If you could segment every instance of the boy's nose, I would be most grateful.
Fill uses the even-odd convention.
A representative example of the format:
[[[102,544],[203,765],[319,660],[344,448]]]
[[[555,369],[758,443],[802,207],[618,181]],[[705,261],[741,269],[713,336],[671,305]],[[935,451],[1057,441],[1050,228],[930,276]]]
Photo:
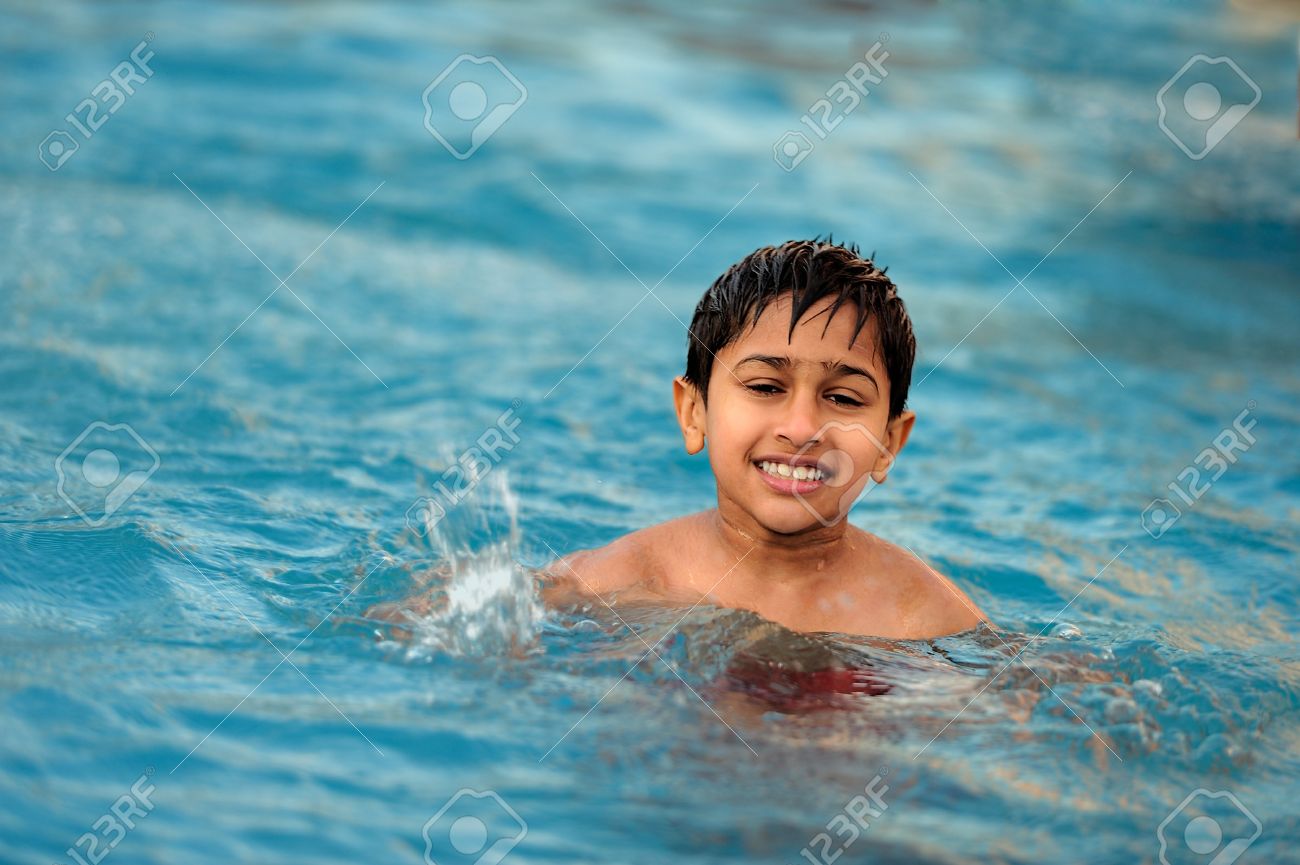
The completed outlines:
[[[786,440],[796,447],[801,447],[816,440],[821,428],[821,423],[818,413],[818,407],[815,397],[793,399],[788,403],[775,432],[778,437]]]

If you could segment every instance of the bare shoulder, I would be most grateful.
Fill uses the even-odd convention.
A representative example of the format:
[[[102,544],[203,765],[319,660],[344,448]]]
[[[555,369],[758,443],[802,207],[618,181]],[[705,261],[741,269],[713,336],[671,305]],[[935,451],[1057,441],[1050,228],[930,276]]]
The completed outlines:
[[[621,537],[603,547],[576,551],[554,561],[544,569],[543,576],[560,584],[573,583],[589,592],[602,593],[615,590],[642,581],[645,570],[645,555],[649,548],[643,533],[648,530],[641,530]]]
[[[673,539],[680,529],[680,520],[674,520],[629,533],[602,547],[574,552],[554,561],[543,570],[542,577],[549,583],[542,593],[548,603],[561,601],[573,595],[600,595],[640,587],[651,589],[663,573],[667,564],[667,551],[672,549]]]
[[[989,619],[961,588],[950,578],[941,573],[907,549],[877,538],[878,552],[886,564],[885,571],[891,575],[890,581],[895,587],[895,601],[902,619],[908,623],[909,629],[929,637],[957,633],[972,628]]]

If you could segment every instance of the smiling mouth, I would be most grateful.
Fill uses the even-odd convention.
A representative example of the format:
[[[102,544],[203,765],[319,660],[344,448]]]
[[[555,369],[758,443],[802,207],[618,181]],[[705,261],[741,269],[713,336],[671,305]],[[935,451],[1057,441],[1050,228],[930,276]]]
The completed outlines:
[[[826,480],[828,473],[815,466],[793,466],[783,463],[767,461],[761,461],[754,464],[763,472],[776,479],[810,482],[818,482]]]

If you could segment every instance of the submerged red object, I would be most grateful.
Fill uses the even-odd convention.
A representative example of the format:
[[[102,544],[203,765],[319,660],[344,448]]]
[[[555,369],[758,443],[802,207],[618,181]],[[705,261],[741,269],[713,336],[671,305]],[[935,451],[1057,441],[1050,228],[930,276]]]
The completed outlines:
[[[768,703],[774,711],[795,712],[846,706],[845,696],[878,696],[890,692],[889,685],[877,678],[870,667],[833,666],[814,670],[800,670],[780,661],[744,655],[735,659],[727,669],[723,677],[728,688],[742,692]]]

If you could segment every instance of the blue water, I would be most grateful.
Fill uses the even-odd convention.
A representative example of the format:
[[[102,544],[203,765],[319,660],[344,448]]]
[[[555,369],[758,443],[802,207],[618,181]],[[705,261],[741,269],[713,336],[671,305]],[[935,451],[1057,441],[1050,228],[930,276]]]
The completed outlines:
[[[877,7],[546,2],[531,4],[10,4],[0,16],[0,312],[7,323],[0,352],[0,860],[154,862],[474,862],[495,841],[506,862],[800,862],[847,847],[839,862],[1155,862],[1165,824],[1167,861],[1208,861],[1219,848],[1250,862],[1299,861],[1300,683],[1296,566],[1300,471],[1295,23],[1211,3]],[[875,251],[908,300],[921,346],[911,399],[920,421],[890,483],[865,499],[851,519],[952,574],[1000,627],[921,644],[793,634],[736,611],[540,610],[526,569],[713,502],[707,461],[684,455],[670,410],[669,381],[684,365],[684,321],[711,278],[757,245],[829,232]],[[1260,88],[1260,103],[1202,160],[1189,159],[1156,125],[1156,93],[1193,54],[1230,55]],[[457,159],[423,127],[422,92],[461,53],[496,56],[527,89],[527,100],[467,159]],[[889,76],[790,173],[773,161],[774,144],[885,33]],[[518,442],[431,534],[406,516],[450,464],[514,405]],[[1254,442],[1156,538],[1141,517],[1181,474],[1244,410]],[[866,669],[885,693],[810,703],[796,682],[734,683],[742,661],[800,674],[840,665]],[[64,119],[145,37],[151,74],[87,140]],[[394,633],[364,613],[422,592],[449,604]],[[60,471],[144,480],[110,509],[98,487],[59,485]],[[879,773],[885,807],[864,832],[842,815]],[[52,129],[73,134],[79,148],[52,172],[37,151]]]

